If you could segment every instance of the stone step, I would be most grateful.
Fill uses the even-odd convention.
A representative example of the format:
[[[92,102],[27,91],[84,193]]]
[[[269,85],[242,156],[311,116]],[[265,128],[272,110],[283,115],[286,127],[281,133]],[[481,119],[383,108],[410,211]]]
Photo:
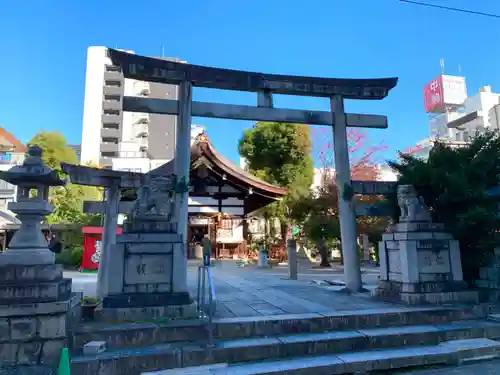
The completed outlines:
[[[318,333],[330,331],[352,330],[410,325],[435,324],[486,317],[487,313],[486,308],[441,308],[437,307],[425,308],[401,308],[346,311],[327,313],[296,314],[222,319],[214,320],[213,329],[214,338],[224,340],[253,337],[261,337],[282,335],[298,333]],[[91,341],[106,341],[109,350],[147,347],[171,342],[208,340],[208,332],[204,326],[204,321],[196,320],[189,321],[181,320],[173,320],[165,323],[138,323],[107,325],[94,323],[82,326],[74,333],[72,341],[72,353],[80,354],[84,345]]]
[[[433,346],[422,346],[385,350],[375,350],[335,355],[300,357],[283,360],[244,364],[223,364],[219,365],[167,370],[142,373],[141,375],[265,375],[327,375],[348,374],[402,369],[422,366],[456,364],[478,358],[497,358],[500,351],[500,343],[487,339],[468,339],[443,342]]]
[[[391,348],[421,345],[436,345],[444,341],[477,338],[500,338],[500,324],[481,320],[473,320],[433,325],[406,326],[320,333],[305,333],[267,337],[215,341],[214,347],[209,349],[205,346],[192,343],[164,344],[147,348],[118,350],[92,355],[76,357],[72,359],[72,374],[79,375],[135,375],[142,371],[188,367],[226,363],[234,363],[307,356]]]

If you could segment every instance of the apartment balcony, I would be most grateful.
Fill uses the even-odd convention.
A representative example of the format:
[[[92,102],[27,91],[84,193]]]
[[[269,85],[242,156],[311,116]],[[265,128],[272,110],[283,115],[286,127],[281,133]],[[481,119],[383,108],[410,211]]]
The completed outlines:
[[[104,138],[120,138],[121,133],[120,129],[110,128],[101,128],[101,137]]]
[[[134,125],[137,124],[148,124],[150,120],[150,118],[149,114],[145,113],[134,113],[132,116],[132,120]]]
[[[120,70],[116,71],[117,70],[111,71],[106,70],[104,74],[104,78],[105,80],[114,81],[122,81],[124,78],[122,73]]]
[[[117,143],[105,142],[107,143],[101,143],[100,146],[100,151],[103,152],[110,153],[108,152],[113,152],[118,153],[119,149],[119,144]]]
[[[139,142],[139,150],[144,152],[148,150],[148,139],[146,138],[142,138]]]
[[[14,193],[16,188],[15,185],[9,183],[3,180],[0,180],[0,195],[5,195],[5,193],[9,194],[13,194]]]
[[[119,158],[146,158],[148,154],[143,151],[120,151],[118,155]]]
[[[17,165],[22,164],[25,158],[25,153],[13,152],[0,151],[0,164],[3,165]]]
[[[150,94],[150,86],[148,82],[140,81],[136,81],[134,84],[134,91],[136,95],[145,96],[149,96]]]
[[[123,85],[121,86],[116,86],[104,85],[103,89],[103,93],[106,95],[114,95],[123,96],[124,94],[124,90]]]
[[[149,133],[148,124],[143,123],[139,123],[134,125],[135,135],[139,138],[148,137]]]
[[[103,109],[108,110],[122,110],[122,104],[120,100],[104,100],[103,103]]]
[[[102,157],[99,161],[99,165],[103,168],[107,168],[112,167],[113,163],[112,162],[112,158]]]
[[[103,114],[101,117],[101,122],[103,123],[107,123],[120,124],[121,122],[121,116],[116,114]]]

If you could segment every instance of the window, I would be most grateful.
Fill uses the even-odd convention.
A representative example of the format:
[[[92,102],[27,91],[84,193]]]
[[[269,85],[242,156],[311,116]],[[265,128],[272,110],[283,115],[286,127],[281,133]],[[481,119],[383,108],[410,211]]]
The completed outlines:
[[[104,109],[103,112],[103,114],[108,115],[119,115],[120,113],[120,111],[119,110],[111,109]]]

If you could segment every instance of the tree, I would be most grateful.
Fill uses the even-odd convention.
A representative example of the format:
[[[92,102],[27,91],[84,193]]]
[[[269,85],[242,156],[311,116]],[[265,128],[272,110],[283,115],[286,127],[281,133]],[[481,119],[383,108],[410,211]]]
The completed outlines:
[[[64,186],[51,188],[49,199],[50,203],[54,205],[54,212],[46,218],[49,224],[62,223],[78,223],[85,224],[92,220],[94,215],[87,215],[83,213],[83,200],[102,200],[102,193],[100,189],[90,186],[84,186],[68,183]],[[30,146],[37,145],[43,149],[42,158],[46,166],[51,168],[63,175],[60,164],[62,162],[73,164],[78,164],[78,159],[75,152],[68,146],[65,137],[59,132],[53,132],[39,131],[28,143]]]
[[[399,184],[412,184],[430,209],[433,220],[444,223],[446,228],[459,241],[465,281],[472,282],[477,278],[478,268],[487,260],[489,255],[500,243],[498,231],[500,227],[500,218],[498,214],[498,198],[487,195],[486,191],[499,185],[500,172],[500,135],[492,132],[474,137],[469,145],[457,148],[437,141],[431,150],[427,161],[403,153],[399,154],[400,161],[390,161],[390,165],[399,175]],[[396,197],[392,197],[394,207],[398,207],[394,202]]]
[[[318,158],[321,169],[322,184],[313,191],[300,205],[301,219],[307,237],[314,241],[321,257],[321,266],[329,267],[327,248],[340,239],[340,228],[338,208],[338,191],[335,181],[335,168],[332,142],[333,136],[331,131],[327,131],[327,127],[315,128],[313,135],[315,143],[318,150]],[[386,148],[383,144],[371,146],[366,133],[362,132],[357,129],[349,129],[347,133],[348,147],[350,158],[352,179],[368,181],[379,179],[379,172],[375,162],[376,153]],[[357,217],[358,232],[367,234],[372,237],[383,232],[387,225],[387,219],[376,217]],[[365,197],[359,196],[358,200],[366,202],[381,200],[381,197]]]
[[[46,166],[57,171],[61,171],[60,163],[63,162],[71,164],[78,164],[78,159],[76,153],[68,146],[67,141],[62,133],[58,132],[54,132],[40,131],[28,142],[28,146],[37,145],[42,148],[43,152],[42,158]]]
[[[278,217],[282,225],[282,239],[286,238],[288,227],[291,223],[295,204],[300,198],[308,194],[313,180],[313,161],[310,154],[312,147],[309,127],[305,125],[300,125],[288,123],[266,122],[258,122],[250,129],[246,129],[239,143],[239,152],[247,161],[249,171],[263,180],[289,189],[289,194],[281,201],[269,206],[266,211],[268,217]]]

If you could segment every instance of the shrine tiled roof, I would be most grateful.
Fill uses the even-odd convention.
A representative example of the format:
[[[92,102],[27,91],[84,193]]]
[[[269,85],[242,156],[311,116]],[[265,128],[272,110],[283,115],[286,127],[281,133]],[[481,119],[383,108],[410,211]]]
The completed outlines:
[[[216,151],[216,150],[205,133],[201,133],[195,140],[191,147],[191,164],[202,156],[203,156],[225,173],[234,177],[244,183],[253,188],[262,190],[278,197],[286,195],[288,191],[287,189],[271,184],[256,177],[247,171],[239,167]],[[150,172],[151,173],[156,174],[173,173],[174,161],[172,160]]]

